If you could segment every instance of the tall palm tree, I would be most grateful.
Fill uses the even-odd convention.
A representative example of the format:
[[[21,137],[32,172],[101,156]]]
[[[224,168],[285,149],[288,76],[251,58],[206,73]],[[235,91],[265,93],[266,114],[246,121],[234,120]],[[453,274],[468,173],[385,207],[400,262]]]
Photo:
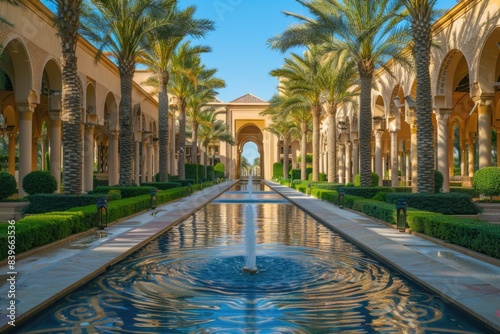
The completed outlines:
[[[208,149],[210,144],[214,144],[221,141],[225,142],[231,145],[235,145],[235,141],[229,129],[227,124],[223,121],[217,119],[217,116],[220,112],[213,110],[208,110],[200,114],[203,116],[200,125],[199,137],[202,145],[206,156]],[[207,160],[205,155],[204,161],[205,163],[205,177],[207,177],[207,167],[206,162]]]
[[[159,13],[168,13],[176,4],[176,0],[91,0],[91,5],[82,22],[82,35],[98,46],[97,61],[104,52],[116,61],[119,70],[121,99],[119,104],[120,120],[120,175],[119,184],[124,185],[131,185],[133,181],[134,128],[132,112],[132,88],[136,62],[143,49],[146,36],[153,31],[170,23],[167,18],[162,17]]]
[[[282,95],[274,95],[271,99],[268,108],[259,114],[263,115],[267,115],[271,116],[271,124],[267,127],[263,129],[277,136],[278,140],[281,138],[283,139],[283,178],[287,179],[290,167],[289,166],[289,149],[292,133],[295,129],[296,132],[300,131],[296,128],[296,124],[292,121],[287,108],[283,106],[286,102],[286,98]]]
[[[324,88],[326,110],[328,117],[330,126],[328,128],[327,138],[328,156],[328,168],[327,172],[328,182],[336,182],[337,170],[337,130],[337,122],[336,117],[339,105],[344,104],[356,104],[355,99],[359,93],[351,88],[358,83],[358,78],[356,66],[351,60],[343,55],[335,54],[328,57],[322,65],[322,74],[319,78],[321,84]]]
[[[153,31],[147,35],[146,49],[140,56],[139,62],[147,65],[150,70],[156,73],[156,82],[153,84],[159,87],[158,96],[159,101],[158,110],[159,138],[159,174],[160,182],[168,182],[168,169],[169,123],[168,125],[169,107],[167,89],[170,77],[171,65],[171,57],[177,47],[185,37],[189,36],[194,38],[203,37],[205,33],[214,29],[214,25],[213,21],[202,19],[196,19],[193,17],[196,10],[195,6],[190,6],[183,10],[172,8],[165,16],[170,23],[160,29]]]
[[[371,91],[374,71],[381,66],[391,73],[385,62],[392,58],[396,62],[408,64],[408,60],[400,51],[408,42],[407,35],[400,25],[401,19],[402,3],[398,0],[314,0],[310,1],[296,0],[307,8],[314,18],[309,18],[299,14],[287,13],[287,15],[298,18],[302,23],[288,28],[280,35],[271,38],[269,42],[273,48],[285,51],[293,46],[315,44],[319,45],[327,43],[330,51],[340,53],[345,52],[356,64],[360,80],[360,127],[360,164],[361,186],[369,186],[371,182],[371,142],[372,132]]]
[[[62,68],[61,72],[62,80],[61,103],[62,125],[62,142],[64,154],[63,165],[63,180],[65,193],[77,195],[82,193],[83,187],[82,181],[83,173],[83,153],[82,120],[82,89],[78,75],[78,67],[76,53],[76,49],[78,38],[78,31],[80,27],[80,17],[82,13],[82,0],[70,0],[66,1],[58,0],[51,0],[56,6],[56,15],[54,21],[61,44],[61,64]]]
[[[429,71],[430,61],[430,54],[432,41],[431,32],[431,26],[434,20],[442,15],[442,11],[433,10],[437,0],[401,0],[408,12],[408,16],[411,26],[411,33],[413,41],[413,54],[415,61],[417,79],[416,100],[417,151],[417,192],[434,193],[434,177],[435,151],[434,142],[434,128],[432,122],[432,101],[430,75]]]
[[[321,60],[316,47],[309,47],[302,57],[296,54],[291,54],[290,58],[285,58],[285,63],[281,69],[277,69],[270,71],[271,75],[285,79],[284,84],[290,95],[300,95],[308,100],[313,121],[313,172],[312,181],[319,181],[319,150],[320,128],[320,119],[322,111],[322,105],[324,101],[323,96],[323,89],[320,84],[319,78],[321,65]]]
[[[225,87],[225,83],[223,79],[218,78],[214,76],[218,70],[215,69],[203,69],[196,80],[198,85],[192,87],[192,91],[187,100],[187,104],[186,115],[190,123],[192,132],[192,140],[191,156],[195,159],[192,163],[197,163],[198,147],[198,129],[200,124],[203,120],[202,117],[203,109],[205,109],[207,103],[214,101],[217,94],[216,89]]]
[[[192,92],[192,86],[197,87],[199,76],[204,69],[201,63],[200,53],[212,51],[209,47],[203,46],[196,46],[192,47],[189,41],[181,44],[174,53],[171,58],[172,63],[171,76],[169,83],[169,90],[177,99],[177,106],[179,113],[179,124],[178,147],[179,151],[178,168],[179,180],[185,180],[185,162],[186,130],[186,117],[187,99]]]

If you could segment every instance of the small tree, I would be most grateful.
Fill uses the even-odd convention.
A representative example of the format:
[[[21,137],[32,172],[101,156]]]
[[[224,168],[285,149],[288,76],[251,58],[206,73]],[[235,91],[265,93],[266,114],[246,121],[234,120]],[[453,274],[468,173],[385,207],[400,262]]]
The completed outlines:
[[[16,193],[17,189],[17,186],[15,178],[10,173],[4,172],[0,172],[0,200],[4,200],[4,199],[9,197]]]
[[[496,196],[500,195],[500,167],[485,167],[475,172],[473,180],[473,186],[476,191],[481,194],[489,197]]]

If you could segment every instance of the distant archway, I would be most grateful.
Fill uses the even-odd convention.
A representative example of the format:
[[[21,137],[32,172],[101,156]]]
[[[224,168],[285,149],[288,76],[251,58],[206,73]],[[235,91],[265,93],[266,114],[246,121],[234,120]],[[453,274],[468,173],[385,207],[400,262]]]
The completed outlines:
[[[236,138],[238,150],[236,172],[237,178],[248,178],[248,173],[243,170],[242,161],[242,157],[245,146],[248,142],[251,148],[251,143],[255,144],[257,151],[255,155],[261,157],[263,156],[263,134],[261,129],[264,125],[264,122],[260,120],[253,121],[247,121],[239,127]],[[253,172],[253,177],[258,179],[265,178],[262,171],[264,171],[264,159],[260,159],[260,164],[254,168],[254,172],[258,172],[258,174]],[[253,161],[249,161],[250,165],[253,164]]]

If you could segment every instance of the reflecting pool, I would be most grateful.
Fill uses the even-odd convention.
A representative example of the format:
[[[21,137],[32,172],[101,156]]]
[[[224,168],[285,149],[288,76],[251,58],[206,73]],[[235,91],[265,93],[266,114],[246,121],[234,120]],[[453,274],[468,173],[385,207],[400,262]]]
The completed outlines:
[[[369,256],[276,194],[260,186],[252,187],[253,197],[245,202],[246,185],[240,185],[227,192],[126,259],[58,302],[35,318],[29,319],[20,332],[25,333],[331,333],[335,332],[364,333],[481,333],[481,328],[447,305],[437,297],[422,290],[405,278]],[[243,271],[245,264],[245,207],[249,201],[253,205],[256,233],[256,265],[258,272],[254,274]]]

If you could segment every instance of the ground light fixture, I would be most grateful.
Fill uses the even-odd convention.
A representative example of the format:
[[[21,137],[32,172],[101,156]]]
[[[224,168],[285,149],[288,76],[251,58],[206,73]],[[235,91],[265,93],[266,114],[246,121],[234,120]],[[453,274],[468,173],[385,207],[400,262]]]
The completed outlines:
[[[407,223],[406,225],[407,209],[408,205],[406,201],[403,199],[398,199],[396,200],[397,220],[397,227],[400,232],[404,232],[406,228]]]
[[[108,221],[108,213],[107,209],[108,207],[107,202],[105,197],[100,197],[102,198],[99,198],[96,205],[97,207],[97,225],[101,230],[107,227]]]
[[[154,188],[150,191],[150,206],[152,210],[156,209],[157,203],[157,190],[158,189]]]

